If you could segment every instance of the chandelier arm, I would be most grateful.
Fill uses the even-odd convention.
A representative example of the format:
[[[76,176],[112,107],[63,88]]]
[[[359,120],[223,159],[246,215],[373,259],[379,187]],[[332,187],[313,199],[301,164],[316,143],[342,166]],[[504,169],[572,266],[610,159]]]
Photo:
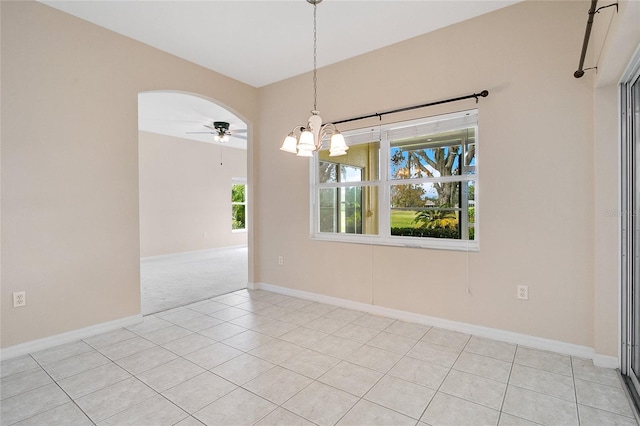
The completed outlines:
[[[305,127],[301,125],[297,125],[291,130],[290,134],[295,134],[296,132],[300,133],[305,130]]]
[[[336,127],[333,123],[327,123],[323,125],[322,125],[316,145],[316,150],[320,150],[322,147],[324,138],[328,136],[332,136],[337,133],[339,133],[339,132]]]

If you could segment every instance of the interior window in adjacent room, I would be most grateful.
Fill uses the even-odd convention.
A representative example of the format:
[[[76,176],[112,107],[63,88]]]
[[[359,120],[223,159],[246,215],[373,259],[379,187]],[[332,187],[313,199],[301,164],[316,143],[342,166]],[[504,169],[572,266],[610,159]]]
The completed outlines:
[[[241,231],[246,230],[246,195],[247,189],[246,180],[242,179],[232,179],[231,196],[231,203],[232,213],[231,217],[232,229],[234,231]]]

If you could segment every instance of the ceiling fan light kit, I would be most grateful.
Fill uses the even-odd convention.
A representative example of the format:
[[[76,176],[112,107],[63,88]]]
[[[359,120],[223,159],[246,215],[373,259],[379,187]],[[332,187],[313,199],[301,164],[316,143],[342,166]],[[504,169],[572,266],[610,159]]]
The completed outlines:
[[[238,130],[230,131],[230,122],[218,121],[214,121],[212,125],[207,124],[202,125],[212,130],[207,132],[186,132],[192,134],[203,133],[214,134],[214,141],[219,142],[229,142],[231,136],[237,138],[246,140],[246,137],[238,135],[237,133],[243,133],[247,130]]]
[[[313,69],[314,99],[314,107],[309,118],[306,126],[299,125],[295,126],[285,139],[280,149],[283,151],[294,154],[301,157],[312,157],[314,152],[322,149],[322,142],[325,137],[330,136],[330,156],[338,156],[347,154],[348,147],[343,136],[332,123],[323,124],[317,108],[317,36],[316,11],[317,5],[323,0],[307,0],[307,2],[313,5],[313,56],[314,60]]]
[[[217,121],[213,123],[214,130],[218,130],[213,139],[218,142],[228,142],[230,133],[229,128],[229,122],[224,122]]]

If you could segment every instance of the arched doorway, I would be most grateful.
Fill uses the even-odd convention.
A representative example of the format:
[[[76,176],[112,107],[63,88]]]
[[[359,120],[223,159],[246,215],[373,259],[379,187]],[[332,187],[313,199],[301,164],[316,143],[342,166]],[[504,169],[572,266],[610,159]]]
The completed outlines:
[[[139,125],[139,175],[141,302],[142,315],[155,313],[245,288],[248,280],[248,231],[244,217],[249,192],[247,188],[247,134],[248,124],[230,110],[206,98],[193,94],[171,91],[140,92],[138,99]],[[238,199],[239,188],[244,199]]]

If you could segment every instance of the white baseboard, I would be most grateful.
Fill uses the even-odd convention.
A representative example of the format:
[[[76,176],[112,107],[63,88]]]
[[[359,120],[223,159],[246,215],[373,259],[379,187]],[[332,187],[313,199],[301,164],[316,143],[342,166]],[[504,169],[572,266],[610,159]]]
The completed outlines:
[[[15,345],[0,350],[0,360],[4,361],[8,359],[36,352],[96,335],[139,323],[143,321],[142,314],[136,315],[106,322],[83,328]]]
[[[290,296],[366,312],[372,314],[394,318],[404,321],[417,323],[465,333],[472,335],[549,351],[570,355],[593,360],[595,366],[611,368],[619,368],[618,357],[596,354],[593,348],[509,331],[460,322],[374,305],[288,288],[266,283],[254,283],[252,289],[259,289]]]
[[[594,352],[592,359],[595,366],[607,368],[616,369],[620,368],[619,360],[617,357],[598,354]]]

